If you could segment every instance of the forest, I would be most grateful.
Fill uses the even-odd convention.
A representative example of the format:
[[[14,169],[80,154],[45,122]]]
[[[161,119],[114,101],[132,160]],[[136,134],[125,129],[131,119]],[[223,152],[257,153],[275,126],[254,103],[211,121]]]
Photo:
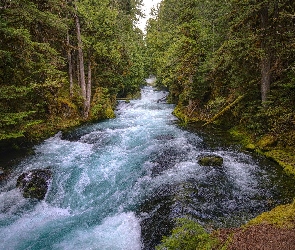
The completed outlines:
[[[2,0],[0,8],[0,89],[0,138],[1,142],[17,143],[24,140],[33,141],[39,138],[45,138],[57,131],[89,121],[114,117],[113,111],[116,101],[116,97],[131,97],[137,93],[144,80],[143,54],[144,44],[142,31],[133,25],[141,14],[139,0],[118,1],[112,0],[93,1],[89,0],[78,1],[64,0]]]
[[[214,124],[222,127],[241,140],[246,148],[261,152],[281,163],[289,174],[294,174],[295,110],[295,66],[294,61],[295,1],[252,1],[248,0],[210,1],[189,1],[163,0],[157,9],[153,10],[154,18],[150,19],[147,25],[146,44],[147,48],[148,71],[157,76],[159,86],[164,86],[168,88],[170,93],[170,101],[177,104],[174,114],[186,124],[193,123],[205,126]]]
[[[54,135],[59,131],[69,131],[82,125],[115,118],[115,110],[119,99],[124,100],[138,99],[146,78],[153,75],[156,79],[154,88],[168,91],[167,103],[174,105],[173,115],[179,119],[178,126],[210,131],[222,130],[238,141],[246,151],[267,157],[279,164],[287,175],[295,179],[295,2],[291,0],[224,0],[185,0],[164,0],[152,9],[145,32],[137,27],[138,19],[143,16],[141,0],[1,0],[0,7],[0,157],[11,151],[35,144]],[[171,237],[164,237],[162,243],[156,249],[208,249],[223,249],[209,233],[197,223],[183,218],[177,221]],[[295,201],[288,205],[277,206],[273,212],[262,214],[250,222],[250,226],[264,223],[294,230]],[[157,140],[174,140],[173,135],[157,135]],[[91,219],[90,227],[97,221]],[[228,231],[228,238],[233,233]],[[162,153],[165,157],[165,148]]]

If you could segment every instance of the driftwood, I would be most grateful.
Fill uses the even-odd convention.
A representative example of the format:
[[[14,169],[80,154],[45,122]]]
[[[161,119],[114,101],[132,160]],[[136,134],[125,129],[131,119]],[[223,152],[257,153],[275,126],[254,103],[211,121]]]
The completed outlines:
[[[233,102],[228,105],[215,115],[213,115],[215,116],[208,121],[208,122],[203,125],[204,126],[205,126],[212,123],[213,122],[219,117],[222,115],[232,107],[244,98],[245,95],[240,95],[242,96],[237,97]]]

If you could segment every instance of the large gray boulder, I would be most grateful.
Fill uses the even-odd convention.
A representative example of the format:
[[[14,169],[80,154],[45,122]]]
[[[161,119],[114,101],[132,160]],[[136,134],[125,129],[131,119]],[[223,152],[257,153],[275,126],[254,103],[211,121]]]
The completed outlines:
[[[44,199],[45,196],[47,192],[52,176],[52,172],[48,169],[36,169],[22,174],[18,177],[16,186],[20,189],[22,193],[25,198],[34,198],[40,200]]]

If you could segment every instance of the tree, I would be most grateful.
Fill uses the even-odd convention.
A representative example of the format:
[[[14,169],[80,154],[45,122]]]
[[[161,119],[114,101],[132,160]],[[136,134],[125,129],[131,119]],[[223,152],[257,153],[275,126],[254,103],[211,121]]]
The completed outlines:
[[[5,139],[23,137],[29,134],[41,134],[45,131],[58,129],[83,120],[100,119],[113,116],[113,110],[115,99],[118,94],[124,96],[136,93],[144,78],[143,63],[143,54],[144,50],[143,35],[135,25],[138,17],[141,0],[128,0],[124,1],[106,0],[97,1],[85,0],[25,0],[2,0],[0,7],[0,84],[0,119],[1,139]]]
[[[258,134],[268,133],[279,134],[278,130],[284,128],[285,131],[294,127],[291,117],[294,117],[294,82],[293,59],[294,45],[292,41],[294,37],[294,2],[288,0],[280,1],[252,1],[248,0],[210,1],[192,1],[181,2],[173,0],[163,0],[148,23],[146,40],[147,46],[147,54],[150,58],[147,69],[157,76],[158,84],[167,86],[170,90],[171,100],[177,103],[176,113],[183,117],[211,121],[213,117],[218,117],[219,121],[225,122],[230,119],[231,125],[240,124]]]
[[[60,1],[51,1],[51,5],[44,5],[40,6],[39,1],[24,1],[15,0],[11,1],[4,1],[0,9],[0,23],[1,71],[1,95],[0,99],[1,105],[1,139],[6,139],[18,137],[22,137],[29,127],[41,122],[47,107],[47,95],[54,94],[59,85],[64,80],[61,69],[63,61],[59,54],[58,50],[61,46],[61,41],[59,40],[66,28],[58,14],[63,7]]]

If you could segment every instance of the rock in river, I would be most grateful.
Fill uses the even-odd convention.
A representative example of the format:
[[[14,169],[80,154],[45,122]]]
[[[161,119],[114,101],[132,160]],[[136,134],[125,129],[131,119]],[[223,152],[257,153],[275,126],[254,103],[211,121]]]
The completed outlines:
[[[223,162],[223,158],[217,155],[211,154],[213,155],[204,155],[199,157],[198,159],[198,163],[203,166],[222,166]]]
[[[34,198],[40,200],[44,199],[45,196],[50,182],[51,181],[52,173],[49,169],[36,169],[22,174],[18,177],[16,186],[21,190],[24,197],[27,198]]]

